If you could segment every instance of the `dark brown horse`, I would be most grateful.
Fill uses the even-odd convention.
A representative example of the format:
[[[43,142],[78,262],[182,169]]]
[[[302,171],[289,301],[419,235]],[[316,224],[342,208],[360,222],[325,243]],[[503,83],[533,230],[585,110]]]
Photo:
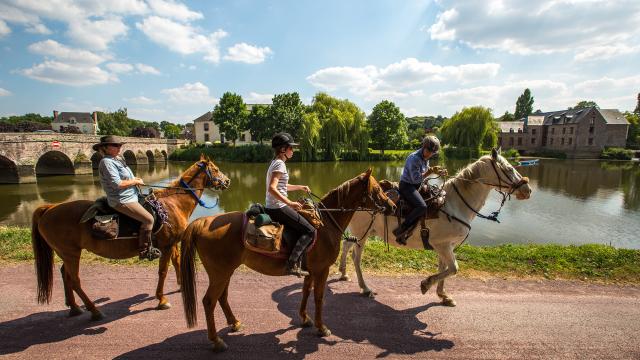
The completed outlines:
[[[82,216],[93,202],[88,200],[79,200],[62,203],[42,205],[34,211],[32,222],[32,241],[35,257],[38,287],[38,303],[49,303],[51,296],[54,252],[63,260],[61,270],[65,293],[66,305],[70,307],[70,317],[82,314],[82,309],[76,304],[73,291],[81,298],[87,310],[91,311],[93,320],[98,320],[104,317],[81,288],[79,273],[79,264],[82,250],[85,249],[100,256],[113,259],[122,259],[138,256],[138,238],[109,240],[99,240],[92,237],[89,223],[79,223]],[[158,309],[167,309],[171,307],[163,292],[169,261],[172,260],[179,280],[179,255],[177,244],[205,188],[224,189],[229,185],[229,180],[210,159],[202,158],[185,171],[180,178],[175,180],[165,189],[153,192],[158,200],[165,208],[169,216],[168,222],[155,236],[158,248],[163,252],[159,262],[159,278],[155,296],[159,299]],[[180,179],[194,190],[197,200],[191,192],[181,189]]]
[[[263,274],[275,276],[285,275],[285,260],[269,257],[247,250],[242,243],[243,212],[230,212],[195,220],[186,228],[182,242],[182,259],[181,268],[183,305],[188,326],[193,327],[197,321],[196,309],[195,252],[196,249],[209,277],[209,286],[203,300],[209,338],[213,343],[215,351],[224,351],[228,347],[217,334],[214,318],[214,307],[218,301],[233,332],[241,328],[241,324],[233,314],[227,300],[230,279],[236,268],[243,264]],[[303,326],[307,327],[314,324],[307,314],[306,307],[310,291],[314,288],[315,310],[315,325],[322,337],[332,334],[322,321],[323,296],[330,266],[336,261],[340,248],[340,242],[344,228],[349,224],[356,208],[367,208],[381,211],[392,210],[395,206],[383,192],[369,170],[348,181],[328,193],[320,202],[320,208],[334,209],[338,208],[347,209],[343,212],[325,213],[324,226],[318,229],[318,238],[315,245],[307,254],[307,267],[310,273],[304,280],[303,292],[300,314]]]

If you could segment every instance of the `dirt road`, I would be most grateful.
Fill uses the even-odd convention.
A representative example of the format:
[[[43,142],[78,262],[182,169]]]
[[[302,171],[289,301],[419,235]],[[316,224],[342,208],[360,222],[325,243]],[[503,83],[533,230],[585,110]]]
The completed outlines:
[[[440,306],[433,289],[426,295],[420,295],[418,276],[392,277],[368,276],[368,283],[378,294],[375,300],[359,296],[356,283],[332,281],[325,297],[325,322],[334,334],[326,339],[317,337],[314,329],[300,329],[298,315],[301,282],[291,277],[265,277],[252,272],[239,272],[231,279],[230,304],[245,326],[239,333],[228,334],[228,329],[223,328],[221,334],[229,346],[227,353],[213,354],[206,334],[202,305],[198,308],[199,326],[195,329],[186,329],[181,302],[173,273],[169,278],[168,288],[172,309],[165,311],[155,311],[156,300],[151,297],[157,277],[155,268],[93,265],[80,268],[83,285],[90,297],[97,299],[107,319],[90,323],[88,313],[68,319],[59,272],[55,272],[54,294],[51,305],[38,305],[35,300],[35,276],[31,264],[0,266],[0,356],[4,358],[37,359],[104,359],[108,358],[197,359],[225,358],[294,359],[426,358],[467,359],[609,358],[640,359],[640,287],[618,287],[558,281],[475,280],[456,278],[449,281],[448,289],[459,305],[454,308]],[[202,270],[198,275],[199,299],[206,287],[206,275]],[[216,308],[216,320],[219,326],[225,323],[221,310]]]

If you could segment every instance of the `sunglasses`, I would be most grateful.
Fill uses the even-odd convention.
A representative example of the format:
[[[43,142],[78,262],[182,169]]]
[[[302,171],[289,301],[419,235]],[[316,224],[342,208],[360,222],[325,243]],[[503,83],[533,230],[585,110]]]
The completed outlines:
[[[116,147],[118,148],[122,147],[122,144],[108,144],[108,146]]]

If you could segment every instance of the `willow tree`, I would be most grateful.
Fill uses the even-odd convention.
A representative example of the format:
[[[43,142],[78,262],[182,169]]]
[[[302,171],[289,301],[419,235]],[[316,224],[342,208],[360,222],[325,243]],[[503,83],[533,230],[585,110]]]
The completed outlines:
[[[313,112],[310,112],[303,115],[302,123],[299,131],[300,135],[299,144],[300,142],[300,154],[303,161],[309,161],[316,160],[320,136],[321,126],[317,114]]]
[[[365,114],[352,102],[335,98],[325,93],[318,93],[314,98],[311,107],[311,111],[316,114],[320,127],[319,145],[323,152],[323,158],[326,160],[336,160],[342,151],[347,150],[357,151],[360,157],[366,156],[368,137],[368,132],[366,127]]]
[[[457,147],[464,147],[479,151],[483,142],[487,145],[495,144],[495,138],[492,133],[496,131],[497,128],[494,123],[495,120],[490,109],[480,106],[474,106],[476,107],[464,108],[460,111],[455,113],[452,117],[444,122],[441,129],[442,141],[447,144]]]

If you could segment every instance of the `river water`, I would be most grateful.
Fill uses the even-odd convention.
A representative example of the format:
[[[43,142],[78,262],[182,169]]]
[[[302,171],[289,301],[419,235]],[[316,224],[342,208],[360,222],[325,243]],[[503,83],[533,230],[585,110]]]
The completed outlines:
[[[541,159],[539,165],[519,168],[521,174],[530,178],[533,191],[531,199],[523,201],[512,200],[507,202],[500,215],[501,224],[479,219],[474,220],[468,244],[489,245],[509,243],[608,244],[618,247],[640,249],[640,167],[638,163],[583,160],[551,160]],[[0,185],[0,224],[30,226],[31,213],[38,205],[80,199],[93,199],[103,195],[98,178],[94,175],[38,177],[38,184]],[[223,192],[205,192],[204,201],[212,205],[219,196],[219,206],[213,209],[197,208],[191,219],[226,211],[245,210],[253,202],[264,202],[266,163],[237,163],[223,162],[218,164],[222,171],[232,180],[231,187]],[[321,195],[372,166],[376,179],[399,179],[403,163],[399,162],[326,162],[322,163],[289,163],[290,183],[309,185],[314,193]],[[185,163],[170,163],[161,165],[133,168],[134,172],[148,184],[167,184],[191,164]],[[489,200],[481,212],[487,214],[497,209],[501,197],[493,191]],[[450,161],[445,165],[452,174],[465,165],[467,161]],[[291,193],[292,198],[297,198],[297,193]]]

